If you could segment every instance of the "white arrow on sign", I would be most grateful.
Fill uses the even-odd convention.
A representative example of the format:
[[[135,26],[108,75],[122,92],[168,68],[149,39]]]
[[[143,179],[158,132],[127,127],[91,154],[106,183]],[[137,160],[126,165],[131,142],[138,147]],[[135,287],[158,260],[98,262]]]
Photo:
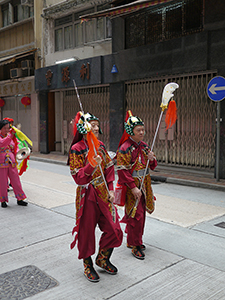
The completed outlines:
[[[209,90],[211,93],[212,94],[217,94],[216,91],[220,91],[225,90],[225,86],[216,87],[217,84],[212,84],[212,85],[209,89]]]

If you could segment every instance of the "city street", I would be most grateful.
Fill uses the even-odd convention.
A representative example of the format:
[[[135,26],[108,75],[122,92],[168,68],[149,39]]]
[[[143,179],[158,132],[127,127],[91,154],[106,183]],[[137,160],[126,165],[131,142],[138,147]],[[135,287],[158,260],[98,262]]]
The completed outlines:
[[[146,246],[146,257],[144,261],[140,261],[132,256],[130,250],[126,246],[126,235],[121,247],[114,250],[111,261],[120,269],[118,275],[111,276],[95,267],[101,278],[100,283],[90,283],[84,278],[82,261],[78,260],[77,247],[70,251],[70,244],[73,240],[71,233],[74,223],[75,209],[74,205],[76,185],[72,179],[68,166],[34,161],[30,161],[30,168],[22,177],[23,188],[28,198],[29,205],[25,207],[16,206],[16,200],[12,191],[9,192],[9,206],[5,209],[0,209],[0,215],[2,227],[0,235],[0,299],[11,299],[10,294],[3,296],[5,292],[1,275],[28,266],[34,266],[50,278],[52,286],[47,286],[29,298],[30,299],[120,299],[168,299],[182,299],[186,300],[193,299],[225,299],[225,201],[224,192],[181,185],[153,182],[152,186],[156,199],[156,209],[152,216],[147,215],[144,242]],[[123,216],[123,209],[119,208],[119,215]],[[20,284],[18,280],[17,284],[19,293]],[[101,232],[97,229],[97,238]]]

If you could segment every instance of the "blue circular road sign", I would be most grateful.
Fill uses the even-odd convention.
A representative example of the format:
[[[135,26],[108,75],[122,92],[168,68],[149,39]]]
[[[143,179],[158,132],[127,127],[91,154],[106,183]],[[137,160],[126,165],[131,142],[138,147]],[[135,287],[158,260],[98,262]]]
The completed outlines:
[[[225,78],[221,76],[217,76],[213,78],[212,78],[208,84],[207,88],[207,92],[210,99],[214,101],[220,101],[224,99],[225,97]]]

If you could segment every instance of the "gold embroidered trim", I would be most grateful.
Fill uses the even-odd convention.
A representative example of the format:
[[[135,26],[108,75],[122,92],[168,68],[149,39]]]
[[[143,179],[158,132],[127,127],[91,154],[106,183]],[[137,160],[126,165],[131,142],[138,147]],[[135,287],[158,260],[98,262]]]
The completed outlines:
[[[106,163],[105,169],[106,169],[114,165],[113,161],[110,161],[107,165]]]
[[[90,182],[94,187],[95,188],[99,185],[103,183],[104,181],[102,177],[103,176],[98,176],[100,177],[97,177]]]
[[[130,170],[132,167],[130,164],[128,165],[122,165],[114,167],[117,169],[115,170]]]

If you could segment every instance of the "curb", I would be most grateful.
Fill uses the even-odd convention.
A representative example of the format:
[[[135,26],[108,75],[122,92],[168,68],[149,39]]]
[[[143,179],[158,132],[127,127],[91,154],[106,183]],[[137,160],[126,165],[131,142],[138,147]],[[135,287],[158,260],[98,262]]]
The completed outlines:
[[[31,160],[42,162],[56,164],[67,166],[66,162],[56,160],[43,158],[37,157],[30,157],[30,161]]]
[[[224,191],[225,193],[225,186],[218,185],[214,184],[206,183],[198,181],[188,180],[177,178],[168,177],[160,176],[156,176],[152,175],[151,177],[152,181],[166,183],[182,185],[187,186],[204,188],[211,189],[219,191]]]
[[[157,182],[175,184],[187,186],[203,188],[211,189],[219,191],[224,191],[225,193],[225,186],[218,185],[214,184],[206,183],[197,181],[180,179],[181,178],[174,178],[170,177],[160,176],[151,175],[151,177],[152,181]],[[62,161],[55,160],[53,159],[49,159],[37,157],[30,157],[30,161],[31,160],[48,163],[56,164],[60,165],[67,166],[66,162]]]

